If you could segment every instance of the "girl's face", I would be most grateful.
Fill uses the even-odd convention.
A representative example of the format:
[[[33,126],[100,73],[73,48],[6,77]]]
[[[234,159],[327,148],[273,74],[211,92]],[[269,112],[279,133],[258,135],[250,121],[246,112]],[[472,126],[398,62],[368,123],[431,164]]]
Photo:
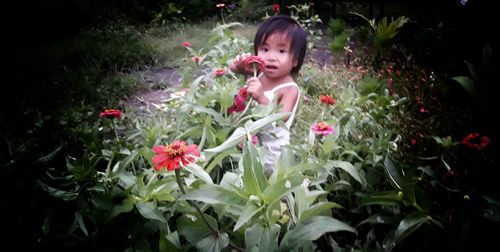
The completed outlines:
[[[291,40],[283,33],[272,33],[258,48],[258,56],[262,58],[265,62],[266,66],[264,70],[264,74],[271,79],[279,79],[291,76],[291,70],[296,64],[293,59],[294,54],[290,52],[291,44]]]

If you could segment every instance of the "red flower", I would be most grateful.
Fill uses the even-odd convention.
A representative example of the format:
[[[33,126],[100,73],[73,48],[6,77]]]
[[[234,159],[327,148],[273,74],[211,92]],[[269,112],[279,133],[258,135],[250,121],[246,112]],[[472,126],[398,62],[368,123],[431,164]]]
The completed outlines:
[[[170,144],[166,146],[154,146],[153,149],[156,155],[152,159],[156,170],[159,171],[163,168],[165,168],[170,171],[180,168],[181,162],[183,166],[195,161],[194,156],[201,156],[198,150],[198,146],[194,144],[187,146],[184,141],[176,140]]]
[[[224,69],[216,69],[215,72],[216,77],[217,76],[221,76],[224,75],[225,72]]]
[[[248,95],[247,88],[243,87],[244,88],[240,88],[237,95],[236,95],[234,100],[232,106],[228,108],[227,113],[230,114],[234,112],[240,112],[244,110],[246,106],[246,101],[248,97]]]
[[[324,104],[334,105],[336,101],[333,97],[326,95],[321,95],[320,97],[320,101]]]
[[[471,133],[465,137],[464,138],[461,142],[463,144],[471,148],[474,148],[480,150],[488,146],[491,141],[487,136],[481,136],[477,133]]]
[[[121,118],[122,112],[120,110],[112,109],[106,109],[105,111],[100,113],[100,117],[111,118]]]
[[[280,11],[280,5],[278,4],[273,4],[272,7],[272,11],[275,13],[279,13]]]
[[[412,145],[416,145],[417,143],[417,139],[415,138],[411,138],[410,143]]]
[[[189,42],[185,41],[184,43],[183,41],[181,45],[186,48],[189,47],[191,47],[192,44]]]
[[[264,61],[261,57],[257,56],[250,56],[246,58],[245,59],[245,64],[251,66],[251,65],[255,65],[256,66],[258,70],[262,70],[265,66],[265,62]]]

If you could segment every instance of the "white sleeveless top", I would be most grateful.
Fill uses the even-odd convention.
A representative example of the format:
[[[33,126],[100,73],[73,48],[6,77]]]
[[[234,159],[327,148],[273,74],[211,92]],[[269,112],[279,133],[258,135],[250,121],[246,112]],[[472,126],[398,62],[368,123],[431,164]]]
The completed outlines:
[[[285,123],[287,129],[280,126],[276,126],[276,123],[272,123],[272,124],[264,128],[258,135],[262,143],[267,149],[267,154],[265,158],[264,164],[266,173],[269,174],[273,171],[276,163],[280,157],[283,146],[290,144],[290,134],[289,130],[294,120],[300,97],[300,90],[298,86],[295,82],[290,82],[282,84],[275,87],[271,90],[264,92],[264,95],[272,102],[278,89],[292,86],[296,87],[299,93],[291,114]]]

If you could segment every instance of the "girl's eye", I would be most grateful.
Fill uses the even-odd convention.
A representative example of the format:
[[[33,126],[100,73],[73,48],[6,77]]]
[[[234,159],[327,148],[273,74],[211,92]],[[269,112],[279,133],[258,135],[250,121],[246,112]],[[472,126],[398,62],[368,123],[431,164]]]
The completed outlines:
[[[270,50],[267,48],[262,48],[262,51],[267,52]]]
[[[278,52],[282,53],[286,53],[286,51],[282,49]]]

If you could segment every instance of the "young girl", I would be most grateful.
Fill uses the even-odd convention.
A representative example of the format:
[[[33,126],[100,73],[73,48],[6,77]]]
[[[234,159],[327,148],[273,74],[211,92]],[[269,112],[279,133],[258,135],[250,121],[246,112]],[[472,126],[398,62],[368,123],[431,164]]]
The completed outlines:
[[[247,80],[247,92],[260,104],[266,105],[274,100],[279,104],[282,112],[291,112],[291,115],[285,119],[286,128],[273,124],[261,131],[258,135],[263,145],[267,148],[268,152],[265,159],[265,168],[266,174],[272,173],[275,165],[281,155],[282,147],[289,144],[290,135],[289,130],[294,119],[299,100],[300,92],[299,88],[293,79],[297,76],[302,65],[305,56],[307,41],[307,34],[303,29],[295,20],[288,16],[281,15],[271,17],[265,20],[259,27],[256,33],[254,41],[254,48],[255,54],[264,60],[265,65],[258,77],[252,77]],[[253,68],[245,63],[245,59],[251,54],[245,53],[236,57],[229,65],[230,70],[237,73],[250,74],[253,72]]]

